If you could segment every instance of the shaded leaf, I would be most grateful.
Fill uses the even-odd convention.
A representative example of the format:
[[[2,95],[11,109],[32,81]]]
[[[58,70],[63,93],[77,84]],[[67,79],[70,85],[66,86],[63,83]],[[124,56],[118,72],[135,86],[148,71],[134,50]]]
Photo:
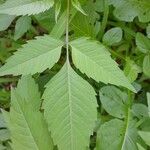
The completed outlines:
[[[115,7],[114,14],[117,18],[123,21],[129,21],[129,22],[133,21],[134,18],[138,16],[139,20],[139,21],[144,22],[149,22],[150,20],[150,0],[109,0],[110,4],[114,4],[112,5]]]
[[[100,91],[100,99],[103,106],[106,111],[111,115],[115,117],[122,118],[124,118],[126,115],[127,108],[126,104],[125,104],[128,98],[127,94],[121,91],[117,88],[113,86],[107,86],[103,87]]]
[[[20,17],[16,22],[15,30],[14,39],[17,40],[25,34],[23,33],[25,33],[30,29],[31,25],[31,18],[27,16],[22,16],[24,17]]]
[[[136,132],[136,128],[135,130],[133,122],[129,122],[125,123],[123,121],[116,119],[114,119],[110,121],[105,123],[101,126],[99,131],[98,134],[97,146],[97,150],[132,150],[137,150],[136,141],[137,136]]]
[[[150,54],[149,54],[144,57],[143,66],[143,71],[146,76],[150,77]]]
[[[14,19],[16,17],[14,16],[2,14],[0,14],[0,31],[6,30],[10,25]]]
[[[113,28],[109,30],[104,34],[103,39],[103,43],[107,45],[111,46],[118,43],[122,40],[123,33],[121,28],[117,27],[116,27],[114,28]]]

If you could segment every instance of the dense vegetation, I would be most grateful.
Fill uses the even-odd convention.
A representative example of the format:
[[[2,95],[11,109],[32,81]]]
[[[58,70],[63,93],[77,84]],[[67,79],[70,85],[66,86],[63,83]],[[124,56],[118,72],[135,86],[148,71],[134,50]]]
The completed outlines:
[[[150,0],[47,0],[0,0],[0,104],[0,150],[150,150],[150,79]]]

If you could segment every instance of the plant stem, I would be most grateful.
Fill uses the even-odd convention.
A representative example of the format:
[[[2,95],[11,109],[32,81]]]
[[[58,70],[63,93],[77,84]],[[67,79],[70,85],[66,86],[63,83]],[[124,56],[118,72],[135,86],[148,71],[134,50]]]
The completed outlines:
[[[107,0],[103,0],[104,6],[104,14],[103,19],[101,25],[100,31],[99,34],[98,38],[101,42],[102,37],[103,37],[107,24],[108,17],[109,13],[109,8],[108,1]]]
[[[67,0],[67,7],[66,20],[66,42],[65,40],[66,44],[67,58],[67,63],[69,63],[69,19],[70,5],[70,0]]]

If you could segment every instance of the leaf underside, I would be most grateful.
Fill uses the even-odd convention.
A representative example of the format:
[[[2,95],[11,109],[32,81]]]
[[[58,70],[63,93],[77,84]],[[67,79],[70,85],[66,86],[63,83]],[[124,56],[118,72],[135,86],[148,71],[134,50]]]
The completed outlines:
[[[41,101],[40,98],[40,94],[38,90],[38,86],[35,83],[31,76],[26,76],[28,77],[22,77],[22,78],[19,82],[17,89],[12,89],[11,98],[11,104],[10,113],[4,111],[4,115],[9,128],[11,133],[11,137],[12,143],[11,145],[14,150],[53,150],[53,145],[52,140],[49,134],[46,123],[45,122],[42,114],[39,110]]]
[[[106,84],[110,83],[118,86],[123,86],[133,91],[135,91],[131,84],[130,84],[128,80],[123,73],[119,68],[116,62],[111,58],[107,48],[102,44],[95,41],[90,40],[87,38],[83,37],[81,38],[80,38],[71,42],[70,44],[72,48],[72,56],[73,62],[78,69],[79,69],[88,76],[92,78],[98,82],[100,81]]]
[[[15,16],[24,15],[30,15],[37,14],[43,12],[47,10],[51,7],[53,6],[54,2],[53,0],[7,0],[4,4],[0,6],[0,14],[17,15]]]
[[[69,64],[65,63],[63,67],[57,75],[51,80],[49,82],[46,86],[46,89],[43,97],[44,101],[43,103],[44,113],[49,129],[50,130],[55,144],[57,144],[59,150],[80,150],[84,149],[88,147],[90,136],[92,133],[93,127],[97,117],[97,111],[96,106],[97,108],[95,93],[91,86],[79,76],[76,74]]]
[[[23,75],[34,74],[38,72],[42,72],[48,68],[52,68],[55,63],[59,60],[61,54],[61,50],[63,43],[62,41],[58,40],[55,39],[48,35],[44,35],[46,36],[37,37],[37,39],[36,40],[32,40],[30,41],[17,51],[13,56],[8,59],[6,64],[0,69],[0,75],[6,75],[10,74],[17,75]]]

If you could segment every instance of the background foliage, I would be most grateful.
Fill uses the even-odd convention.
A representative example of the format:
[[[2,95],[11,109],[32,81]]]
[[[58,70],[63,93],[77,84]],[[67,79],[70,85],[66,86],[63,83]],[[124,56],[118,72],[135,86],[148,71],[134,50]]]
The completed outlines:
[[[150,150],[150,145],[150,67],[150,0],[71,0],[69,9],[68,10],[67,0],[59,0],[55,1],[51,0],[0,0],[0,67],[0,105],[1,109],[0,114],[0,150],[58,150],[83,150],[87,149],[94,150]],[[69,26],[66,28],[67,22]],[[68,28],[68,32],[65,32]]]

